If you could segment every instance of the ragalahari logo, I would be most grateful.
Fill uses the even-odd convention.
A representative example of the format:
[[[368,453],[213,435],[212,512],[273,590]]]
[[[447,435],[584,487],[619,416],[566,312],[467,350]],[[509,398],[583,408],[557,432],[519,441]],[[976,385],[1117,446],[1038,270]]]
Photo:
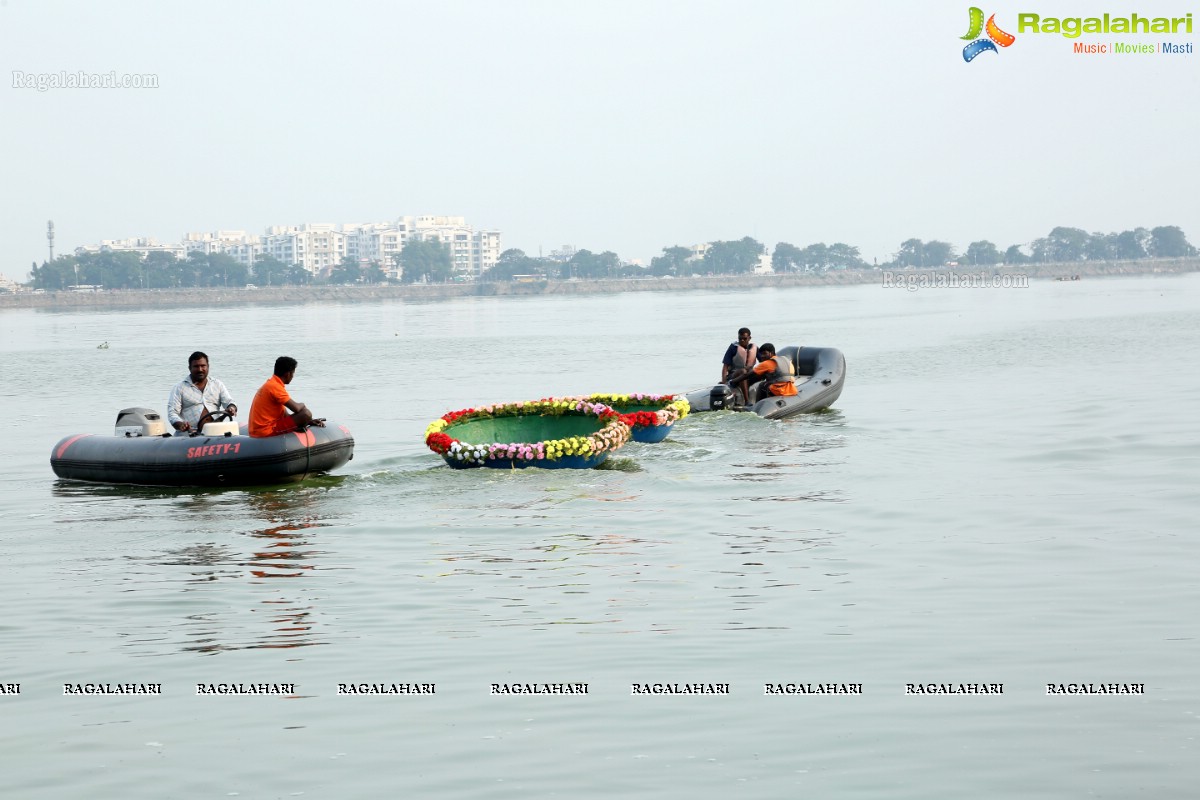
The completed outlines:
[[[970,26],[967,34],[960,38],[972,41],[962,49],[964,61],[969,62],[985,51],[998,52],[997,45],[1001,47],[1009,47],[1015,40],[1014,36],[1002,30],[995,24],[995,14],[988,18],[985,26],[983,10],[976,7],[969,8]],[[979,35],[986,31],[986,39]]]

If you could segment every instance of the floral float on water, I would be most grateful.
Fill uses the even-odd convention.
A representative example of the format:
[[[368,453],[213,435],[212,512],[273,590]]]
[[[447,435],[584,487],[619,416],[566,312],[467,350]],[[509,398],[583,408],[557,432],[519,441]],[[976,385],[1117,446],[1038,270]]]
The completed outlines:
[[[453,467],[508,467],[585,468],[595,466],[630,439],[630,427],[621,415],[608,406],[585,398],[546,398],[534,401],[483,406],[447,413],[426,428],[424,440],[430,449],[441,456]]]
[[[586,399],[603,403],[622,413],[626,422],[632,429],[632,439],[641,442],[656,442],[664,440],[674,423],[687,416],[691,407],[686,398],[671,395],[637,394],[592,394]]]

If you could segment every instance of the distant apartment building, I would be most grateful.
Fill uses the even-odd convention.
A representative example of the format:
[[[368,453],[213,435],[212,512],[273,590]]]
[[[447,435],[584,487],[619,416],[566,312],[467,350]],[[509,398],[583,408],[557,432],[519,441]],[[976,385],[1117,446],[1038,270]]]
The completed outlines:
[[[476,278],[498,262],[501,247],[499,231],[475,231],[466,224],[465,218],[454,216],[419,216],[399,218],[398,223],[404,225],[411,237],[424,241],[437,241],[449,246],[455,274]]]
[[[222,253],[230,256],[247,267],[252,267],[256,259],[261,255],[262,249],[261,238],[242,231],[217,231],[209,233],[189,233],[184,236],[183,245],[187,253],[198,252],[208,255],[218,253]]]
[[[186,258],[186,250],[182,244],[172,243],[159,243],[156,239],[148,237],[113,240],[102,240],[98,245],[86,245],[75,249],[77,253],[122,252],[136,252],[144,257],[150,253],[159,252],[169,253],[178,258]]]
[[[475,231],[462,216],[401,216],[392,222],[335,225],[329,224],[307,224],[292,226],[271,226],[259,237],[240,231],[193,232],[185,234],[182,243],[163,245],[152,239],[105,240],[101,244],[77,248],[77,252],[97,252],[103,250],[168,251],[183,259],[193,252],[206,254],[224,253],[251,268],[260,257],[270,256],[286,264],[300,266],[316,276],[328,275],[346,257],[365,263],[378,262],[390,278],[400,278],[401,271],[396,258],[408,240],[437,241],[449,247],[455,273],[474,279],[497,263],[501,250],[501,233],[495,230]]]
[[[496,230],[480,231],[473,234],[472,246],[473,270],[476,278],[485,271],[496,265],[499,260],[502,249],[500,232]]]
[[[309,225],[286,228],[271,228],[263,239],[263,251],[286,263],[299,265],[316,274],[324,274],[347,256],[362,263],[377,262],[390,278],[399,278],[401,273],[397,258],[408,240],[438,241],[449,247],[455,273],[474,278],[496,264],[501,250],[501,236],[499,231],[474,231],[461,216],[431,216],[405,216],[386,223],[350,223],[335,227],[328,225]]]
[[[307,224],[298,226],[271,226],[261,238],[263,255],[269,255],[286,264],[300,266],[317,277],[327,275],[347,256],[346,233],[337,226],[329,224]]]
[[[368,223],[343,226],[346,233],[346,255],[360,262],[378,262],[390,278],[396,273],[395,260],[407,239],[407,230],[394,223]]]

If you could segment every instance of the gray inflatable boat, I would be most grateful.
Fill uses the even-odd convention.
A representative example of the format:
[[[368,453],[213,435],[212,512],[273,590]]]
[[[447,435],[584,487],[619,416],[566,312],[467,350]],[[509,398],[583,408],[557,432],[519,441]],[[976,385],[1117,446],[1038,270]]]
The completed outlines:
[[[845,358],[839,349],[828,347],[806,347],[789,346],[779,348],[778,354],[788,359],[792,363],[797,392],[796,396],[777,396],[769,394],[765,380],[750,385],[750,404],[738,406],[739,394],[726,383],[689,392],[686,396],[693,412],[724,410],[752,411],[767,419],[780,419],[829,408],[840,396],[845,380]]]

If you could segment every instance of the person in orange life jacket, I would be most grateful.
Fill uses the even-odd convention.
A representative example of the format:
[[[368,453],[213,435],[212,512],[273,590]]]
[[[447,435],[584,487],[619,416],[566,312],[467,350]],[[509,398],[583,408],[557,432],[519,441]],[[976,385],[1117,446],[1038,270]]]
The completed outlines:
[[[759,356],[762,360],[759,364],[750,369],[740,371],[731,376],[731,381],[741,380],[753,376],[762,377],[767,383],[768,391],[775,396],[794,396],[798,394],[792,373],[794,368],[789,359],[783,356],[777,355],[774,345],[769,343],[764,343],[759,349]]]
[[[721,382],[726,383],[733,372],[740,369],[753,367],[756,363],[758,352],[758,347],[751,343],[751,332],[749,328],[744,327],[739,329],[737,341],[729,345],[722,361]],[[743,380],[737,388],[741,391],[740,401],[744,403],[748,401],[748,383]]]
[[[297,430],[308,425],[324,427],[325,419],[314,419],[311,411],[303,404],[291,399],[286,387],[294,378],[298,362],[293,358],[282,356],[275,361],[274,375],[262,385],[254,397],[249,414],[248,427],[250,436],[262,438]]]

